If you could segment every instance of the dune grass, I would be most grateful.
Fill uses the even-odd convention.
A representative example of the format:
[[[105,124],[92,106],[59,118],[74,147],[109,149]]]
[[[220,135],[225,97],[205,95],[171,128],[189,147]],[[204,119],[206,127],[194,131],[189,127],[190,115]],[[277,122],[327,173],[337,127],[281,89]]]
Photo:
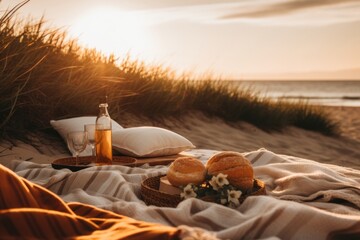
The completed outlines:
[[[50,129],[49,120],[85,115],[96,115],[98,110],[98,103],[107,95],[110,108],[110,114],[116,120],[120,120],[123,113],[130,113],[155,119],[180,116],[193,111],[199,111],[210,117],[219,117],[229,122],[246,121],[266,130],[280,130],[287,126],[294,126],[327,134],[335,134],[337,130],[337,125],[329,119],[322,110],[304,103],[291,103],[283,101],[272,101],[266,98],[260,98],[254,92],[235,87],[224,81],[209,78],[202,81],[196,81],[188,77],[177,77],[172,71],[161,66],[148,66],[138,60],[133,60],[127,56],[120,60],[112,56],[105,56],[94,50],[79,47],[76,40],[67,38],[66,32],[59,29],[46,28],[44,19],[24,22],[17,19],[13,16],[17,8],[4,12],[0,19],[0,138],[21,137],[26,132]]]

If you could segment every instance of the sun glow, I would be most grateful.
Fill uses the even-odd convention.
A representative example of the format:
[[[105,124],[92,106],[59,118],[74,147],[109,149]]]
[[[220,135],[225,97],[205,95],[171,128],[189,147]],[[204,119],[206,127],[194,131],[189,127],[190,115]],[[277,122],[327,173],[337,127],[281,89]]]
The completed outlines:
[[[95,48],[106,54],[116,53],[117,54],[128,54],[126,53],[141,55],[146,49],[151,39],[149,32],[147,28],[145,19],[138,12],[130,12],[107,8],[97,8],[80,16],[74,25],[70,27],[70,33],[74,36],[78,38],[80,44],[87,46],[85,47]]]

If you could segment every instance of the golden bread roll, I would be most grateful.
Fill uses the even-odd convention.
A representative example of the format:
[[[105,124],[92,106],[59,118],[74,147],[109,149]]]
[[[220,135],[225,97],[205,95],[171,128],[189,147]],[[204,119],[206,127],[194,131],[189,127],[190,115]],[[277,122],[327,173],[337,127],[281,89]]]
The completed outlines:
[[[221,173],[226,174],[228,180],[230,184],[238,188],[242,191],[247,191],[252,189],[254,176],[253,169],[249,160],[248,160],[243,156],[239,153],[230,151],[224,151],[226,152],[221,152],[212,156],[207,162],[206,167],[208,174],[215,176]]]
[[[200,160],[190,157],[179,157],[170,165],[167,174],[168,181],[174,186],[180,187],[181,186],[185,187],[188,183],[198,184],[202,183],[205,179],[206,174],[206,170],[204,164]]]

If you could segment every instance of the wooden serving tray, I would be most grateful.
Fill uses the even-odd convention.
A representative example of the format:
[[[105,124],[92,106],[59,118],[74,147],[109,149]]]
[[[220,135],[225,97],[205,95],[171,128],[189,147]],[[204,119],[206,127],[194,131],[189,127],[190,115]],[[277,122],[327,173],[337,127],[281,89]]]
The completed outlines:
[[[132,167],[137,167],[142,165],[147,164],[151,166],[158,165],[167,165],[174,161],[176,158],[181,157],[188,156],[190,155],[176,154],[178,155],[164,156],[160,157],[144,158],[136,158],[128,156],[113,156],[113,160],[112,165],[120,165]],[[72,171],[76,171],[90,167],[96,166],[96,157],[90,156],[83,157],[79,157],[78,164],[76,164],[76,157],[71,157],[63,158],[52,161],[52,167],[55,169],[69,168]]]

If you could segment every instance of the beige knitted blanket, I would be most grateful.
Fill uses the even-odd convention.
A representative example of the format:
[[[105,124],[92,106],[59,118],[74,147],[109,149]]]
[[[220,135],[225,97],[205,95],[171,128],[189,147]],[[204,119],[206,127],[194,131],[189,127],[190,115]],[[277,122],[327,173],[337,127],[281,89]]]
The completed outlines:
[[[86,203],[143,221],[160,223],[171,226],[187,225],[191,227],[197,227],[215,233],[218,238],[225,239],[262,239],[266,238],[277,239],[348,239],[346,238],[360,239],[360,171],[333,165],[319,163],[314,161],[291,156],[279,155],[261,148],[260,150],[243,154],[252,162],[256,178],[263,180],[266,184],[267,196],[256,196],[247,198],[242,205],[234,209],[196,199],[189,199],[180,203],[177,208],[164,208],[145,205],[140,196],[140,183],[145,178],[167,173],[167,166],[135,168],[116,166],[91,167],[77,172],[72,172],[66,169],[62,170],[55,170],[48,164],[39,164],[30,162],[14,160],[0,163],[11,169],[20,176],[45,187],[58,195],[66,201]],[[190,152],[204,162],[216,151],[196,149]]]

